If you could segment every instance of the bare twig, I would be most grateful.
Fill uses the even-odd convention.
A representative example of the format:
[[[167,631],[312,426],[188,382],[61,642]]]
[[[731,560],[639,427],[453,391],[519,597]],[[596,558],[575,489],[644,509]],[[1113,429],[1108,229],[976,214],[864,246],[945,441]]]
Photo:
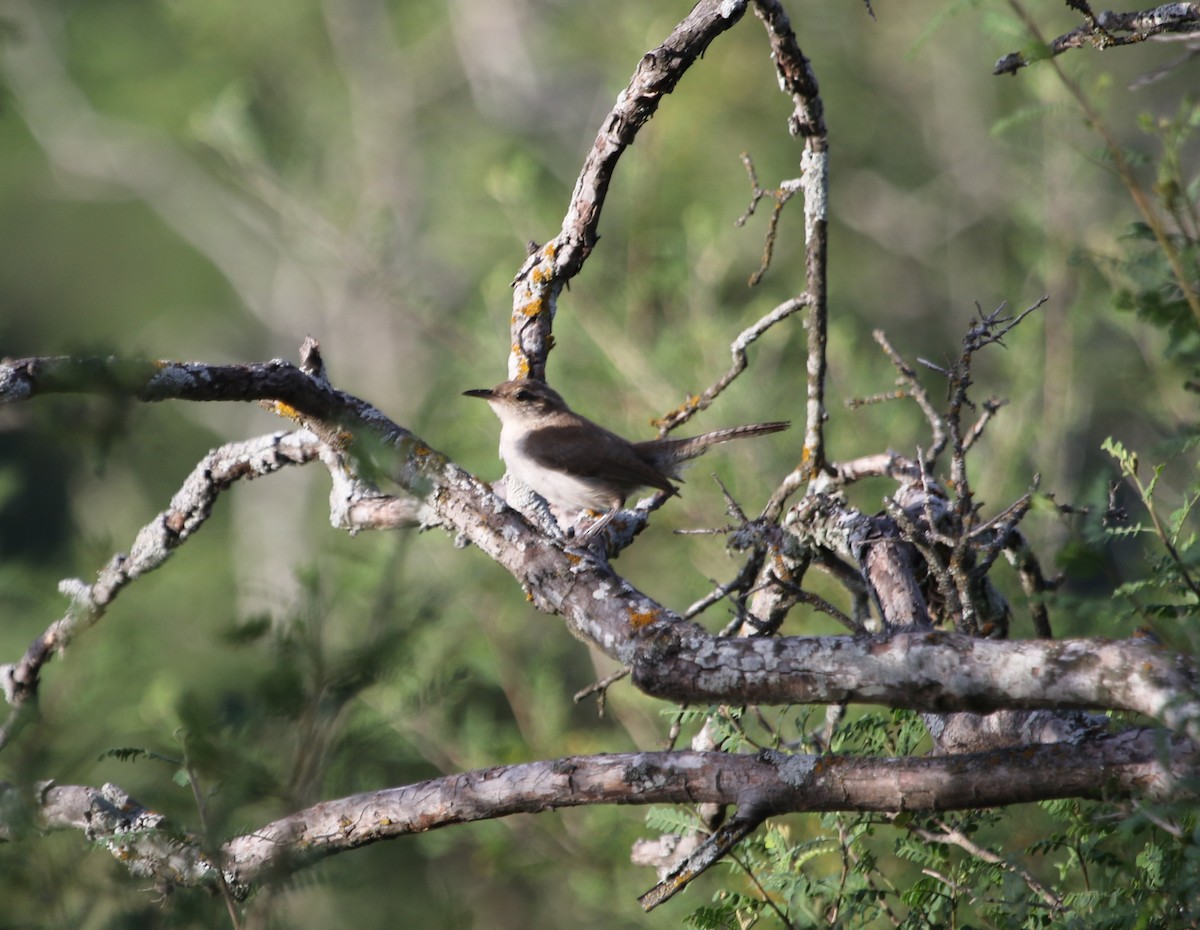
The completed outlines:
[[[864,632],[863,626],[858,622],[825,599],[814,593],[803,590],[797,585],[774,578],[775,583],[784,587],[795,597],[798,602],[806,604],[818,611],[826,614],[840,623],[853,633],[858,634]]]
[[[892,345],[883,331],[878,329],[873,332],[873,337],[888,356],[900,374],[900,382],[916,402],[928,421],[932,434],[932,442],[927,456],[923,457],[926,468],[933,463],[944,449],[947,441],[945,422],[933,405],[926,390],[916,377],[916,373]]]
[[[1200,4],[1193,2],[1171,2],[1146,11],[1122,12],[1105,11],[1094,15],[1083,0],[1076,0],[1072,5],[1083,12],[1085,21],[1083,25],[1050,41],[1045,47],[1053,57],[1072,49],[1090,45],[1100,50],[1107,48],[1139,43],[1153,36],[1165,34],[1200,34]],[[1032,63],[1022,52],[1013,52],[996,61],[993,74],[1013,74]]]
[[[612,685],[628,676],[629,668],[623,668],[616,671],[583,689],[575,693],[573,697],[573,703],[578,704],[593,694],[597,695],[598,716],[604,717],[605,702],[607,691]]]
[[[1049,617],[1049,613],[1043,600],[1044,595],[1058,587],[1058,580],[1047,580],[1036,557],[1028,543],[1019,531],[1014,530],[1009,534],[1005,551],[1006,557],[1016,570],[1024,592],[1029,599],[1029,608],[1035,635],[1044,638],[1051,638],[1053,634]]]
[[[879,393],[859,398],[848,398],[845,402],[846,409],[856,409],[881,403],[907,399],[913,396],[909,392],[898,389],[893,391]]]
[[[997,854],[977,844],[959,829],[948,824],[943,820],[937,818],[934,822],[939,831],[924,830],[909,823],[907,830],[927,843],[946,844],[957,846],[975,858],[1001,868],[1019,877],[1033,893],[1037,895],[1052,911],[1060,911],[1063,906],[1062,898],[1050,891],[1043,885],[1027,870]]]
[[[1005,405],[1007,401],[995,398],[990,398],[982,404],[983,410],[979,417],[963,438],[963,448],[966,452],[981,438],[987,425],[999,409]]]
[[[747,349],[773,326],[807,306],[807,299],[802,297],[785,301],[739,334],[730,346],[732,361],[730,369],[714,383],[698,395],[691,396],[679,407],[653,422],[662,436],[686,422],[696,413],[705,409],[748,367]]]
[[[211,829],[206,800],[200,784],[199,776],[191,759],[185,744],[182,766],[187,778],[202,831],[203,850],[205,858],[218,864],[218,868],[213,870],[218,888],[234,930],[241,930],[242,923],[238,911],[238,896],[225,877],[224,870],[220,866],[220,852],[213,850],[210,846]]]
[[[765,275],[770,265],[774,250],[779,220],[784,206],[797,193],[801,191],[802,185],[800,181],[795,179],[782,182],[779,188],[770,190],[761,188],[751,159],[748,153],[742,152],[741,159],[746,168],[752,187],[751,202],[744,214],[735,221],[736,226],[741,227],[754,212],[759,202],[763,197],[770,196],[774,204],[764,239],[763,253],[760,266],[749,278],[748,285],[752,287],[757,286]]]
[[[728,582],[718,585],[711,591],[688,607],[682,615],[684,619],[692,619],[733,592],[747,592],[750,588],[759,567],[759,562],[750,559],[742,567],[734,578]]]

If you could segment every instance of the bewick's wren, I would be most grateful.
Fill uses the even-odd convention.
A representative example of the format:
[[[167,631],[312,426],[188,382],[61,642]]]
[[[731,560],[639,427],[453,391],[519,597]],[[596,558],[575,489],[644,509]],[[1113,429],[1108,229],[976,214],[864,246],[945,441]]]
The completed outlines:
[[[657,488],[671,495],[679,493],[671,481],[678,480],[681,464],[705,452],[709,446],[738,438],[776,432],[788,428],[789,422],[774,422],[723,429],[686,439],[658,439],[632,443],[572,411],[556,391],[537,380],[506,381],[491,389],[468,390],[464,395],[486,399],[502,424],[499,451],[509,473],[561,511],[573,513],[588,510],[604,514],[588,531],[589,536],[607,524],[632,492],[641,487]]]

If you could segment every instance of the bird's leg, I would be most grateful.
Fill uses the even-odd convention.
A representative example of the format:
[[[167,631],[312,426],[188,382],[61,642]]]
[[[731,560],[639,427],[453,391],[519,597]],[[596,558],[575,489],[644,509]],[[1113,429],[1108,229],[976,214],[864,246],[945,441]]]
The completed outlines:
[[[605,512],[581,533],[582,539],[589,539],[595,536],[605,527],[609,524],[619,511],[620,506],[612,508]],[[586,510],[581,512],[580,516],[586,515],[596,515],[595,511]]]

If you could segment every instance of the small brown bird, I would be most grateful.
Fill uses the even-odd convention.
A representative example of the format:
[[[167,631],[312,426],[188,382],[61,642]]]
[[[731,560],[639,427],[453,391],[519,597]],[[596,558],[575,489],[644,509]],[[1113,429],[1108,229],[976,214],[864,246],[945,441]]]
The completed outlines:
[[[502,424],[499,451],[509,473],[561,511],[573,513],[588,510],[604,514],[588,531],[589,536],[604,526],[638,487],[656,488],[671,495],[679,493],[671,480],[679,480],[680,467],[688,460],[700,455],[713,445],[739,438],[776,432],[788,428],[789,422],[772,422],[724,429],[685,439],[658,439],[632,443],[572,411],[560,395],[543,382],[532,380],[505,381],[493,388],[464,391],[464,395],[486,399]]]

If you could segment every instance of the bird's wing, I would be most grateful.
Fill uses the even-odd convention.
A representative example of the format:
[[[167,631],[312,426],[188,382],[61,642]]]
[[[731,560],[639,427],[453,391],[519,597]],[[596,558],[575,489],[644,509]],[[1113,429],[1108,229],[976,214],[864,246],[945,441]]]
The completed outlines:
[[[522,442],[523,452],[543,467],[587,478],[597,479],[620,489],[623,496],[638,487],[650,487],[673,493],[675,489],[665,474],[644,460],[630,443],[594,424],[588,423],[544,427],[530,432]],[[594,445],[597,430],[610,440],[602,456],[587,452],[587,448]]]

